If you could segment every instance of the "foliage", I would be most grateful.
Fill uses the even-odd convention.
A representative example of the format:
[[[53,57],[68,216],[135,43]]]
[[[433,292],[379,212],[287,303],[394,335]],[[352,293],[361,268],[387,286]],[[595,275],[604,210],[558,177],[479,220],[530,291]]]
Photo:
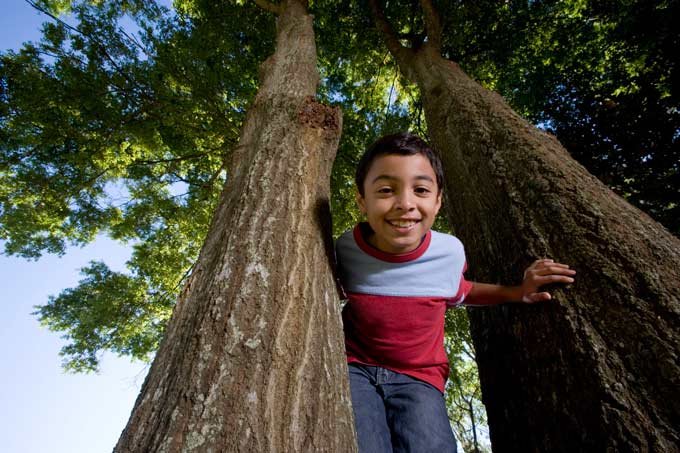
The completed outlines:
[[[55,18],[44,25],[42,42],[25,46],[19,53],[7,52],[0,57],[0,149],[0,238],[5,239],[5,252],[36,259],[44,252],[62,254],[68,244],[80,245],[92,241],[99,232],[133,245],[133,256],[128,265],[133,283],[119,285],[118,275],[100,267],[83,270],[91,277],[80,283],[86,287],[68,290],[48,302],[52,309],[38,310],[42,322],[54,329],[66,331],[74,343],[63,350],[68,368],[81,371],[96,369],[95,352],[107,348],[141,357],[153,352],[156,342],[124,346],[125,341],[138,341],[124,329],[108,329],[102,324],[97,335],[82,335],[84,325],[96,329],[92,312],[105,306],[104,301],[83,303],[77,312],[77,295],[103,296],[110,285],[116,288],[116,297],[145,311],[138,319],[155,318],[144,325],[146,338],[158,338],[183,280],[196,257],[226,175],[229,150],[235,145],[246,108],[255,91],[257,68],[263,54],[271,46],[271,36],[256,29],[243,31],[238,18],[249,17],[258,28],[269,29],[273,19],[254,7],[241,7],[237,17],[208,5],[199,16],[175,14],[150,2],[126,2],[73,3],[70,23]],[[129,33],[119,24],[131,20],[138,30]],[[88,320],[78,322],[78,312]]]
[[[491,452],[487,422],[486,411],[481,400],[481,390],[467,314],[465,310],[448,310],[446,317],[446,331],[445,344],[449,359],[451,370],[445,394],[449,417],[457,439],[465,452]]]
[[[370,16],[364,15],[354,2],[347,1],[343,2],[328,1],[315,3],[313,12],[317,26],[324,33],[317,33],[319,67],[322,79],[319,94],[323,102],[340,106],[343,113],[343,134],[334,165],[332,176],[332,205],[334,232],[335,237],[355,225],[361,218],[355,203],[354,171],[362,153],[370,144],[382,135],[407,130],[414,130],[425,136],[424,130],[413,123],[414,113],[411,109],[414,88],[405,86],[395,65],[386,49],[375,45],[380,39],[372,28]]]
[[[87,277],[79,282],[78,287],[66,290],[58,297],[51,297],[48,304],[40,307],[37,312],[46,325],[53,330],[69,332],[65,337],[70,343],[62,349],[61,355],[66,358],[64,366],[67,371],[84,371],[96,368],[98,361],[97,352],[106,349],[142,360],[148,360],[151,353],[157,349],[162,335],[162,325],[166,323],[173,302],[166,298],[160,303],[156,300],[150,303],[148,297],[149,288],[140,280],[124,274],[113,272],[102,262],[91,262],[89,267],[84,268],[81,273]],[[151,304],[146,306],[139,304]]]
[[[626,1],[548,0],[542,1],[512,0],[501,2],[483,0],[479,1],[436,1],[444,27],[443,52],[446,57],[459,63],[471,75],[489,88],[500,92],[518,113],[554,134],[578,161],[618,193],[665,225],[674,235],[680,235],[680,121],[677,60],[675,50],[680,39],[680,29],[674,26],[674,19],[680,12],[680,1]],[[402,42],[411,47],[421,46],[427,37],[417,1],[384,1],[387,16]],[[340,1],[348,18],[336,22],[336,28],[345,22],[343,46],[356,48],[359,54],[378,38],[363,18],[370,15],[364,2],[353,2],[351,7]],[[417,94],[411,107],[417,110],[419,103]]]
[[[680,97],[676,50],[680,35],[674,19],[680,14],[680,2],[676,1],[522,1],[447,2],[445,17],[446,28],[445,53],[479,80],[505,97],[517,111],[556,135],[575,158],[618,193],[665,225],[676,236],[680,234]]]

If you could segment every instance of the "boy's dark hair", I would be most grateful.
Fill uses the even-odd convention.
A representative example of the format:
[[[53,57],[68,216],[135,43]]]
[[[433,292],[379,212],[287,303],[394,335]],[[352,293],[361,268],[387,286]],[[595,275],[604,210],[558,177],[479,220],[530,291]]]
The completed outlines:
[[[361,158],[357,166],[355,177],[355,181],[358,190],[361,196],[365,196],[363,184],[373,162],[378,157],[385,155],[399,155],[406,156],[420,154],[424,155],[429,161],[435,173],[439,193],[441,193],[444,184],[443,167],[440,159],[436,152],[422,139],[414,134],[406,133],[398,133],[381,137],[368,148]]]

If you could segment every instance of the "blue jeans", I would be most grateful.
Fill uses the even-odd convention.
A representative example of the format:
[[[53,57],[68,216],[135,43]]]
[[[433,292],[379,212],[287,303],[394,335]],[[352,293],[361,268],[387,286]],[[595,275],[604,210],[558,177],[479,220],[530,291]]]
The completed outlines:
[[[444,398],[441,392],[432,385],[406,375],[379,367],[356,364],[349,364],[349,376],[351,395],[358,441],[359,453],[427,453],[431,452],[446,453],[456,453],[457,449],[455,439],[449,422]]]

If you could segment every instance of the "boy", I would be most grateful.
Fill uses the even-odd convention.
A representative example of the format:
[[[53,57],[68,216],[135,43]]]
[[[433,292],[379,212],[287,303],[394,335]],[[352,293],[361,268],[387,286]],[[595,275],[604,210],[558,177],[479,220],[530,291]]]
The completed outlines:
[[[510,301],[535,302],[551,299],[550,293],[537,291],[540,286],[550,283],[572,283],[575,272],[566,265],[547,260],[538,260],[529,267],[520,286],[510,287],[465,281],[463,274],[466,265],[463,247],[458,238],[430,230],[442,202],[443,172],[439,158],[423,140],[411,134],[402,133],[383,137],[371,146],[362,157],[356,172],[357,202],[367,220],[341,236],[336,243],[340,280],[348,300],[343,312],[343,318],[351,392],[360,453],[400,452],[456,452],[456,443],[448,420],[443,393],[449,369],[443,342],[445,309],[460,305],[491,305]]]

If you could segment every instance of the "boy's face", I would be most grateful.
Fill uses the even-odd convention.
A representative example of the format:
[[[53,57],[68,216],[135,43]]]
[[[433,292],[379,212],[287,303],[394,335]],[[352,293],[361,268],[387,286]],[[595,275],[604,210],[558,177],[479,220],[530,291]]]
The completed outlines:
[[[368,222],[375,234],[368,240],[372,245],[385,252],[396,254],[409,252],[417,248],[423,237],[431,227],[441,206],[441,194],[438,187],[435,173],[427,157],[421,154],[404,156],[400,155],[384,155],[374,159],[364,181],[364,197],[357,193],[357,201],[362,212],[367,215]]]

